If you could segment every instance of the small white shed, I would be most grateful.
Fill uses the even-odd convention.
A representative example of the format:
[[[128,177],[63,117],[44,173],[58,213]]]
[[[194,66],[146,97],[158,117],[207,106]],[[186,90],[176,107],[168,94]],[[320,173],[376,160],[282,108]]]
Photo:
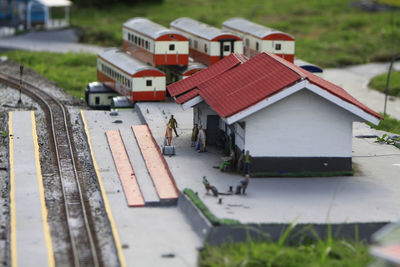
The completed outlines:
[[[27,29],[31,28],[34,24],[43,24],[45,29],[52,29],[63,28],[69,26],[69,9],[72,3],[71,1],[67,0],[32,0],[28,2],[27,11]]]

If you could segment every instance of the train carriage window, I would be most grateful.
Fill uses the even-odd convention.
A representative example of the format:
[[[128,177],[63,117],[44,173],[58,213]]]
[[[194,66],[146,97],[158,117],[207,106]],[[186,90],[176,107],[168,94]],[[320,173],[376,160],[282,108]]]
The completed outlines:
[[[131,35],[132,34],[128,33],[128,40],[131,41]]]
[[[281,50],[281,44],[275,44],[275,50]]]
[[[194,40],[194,48],[196,48],[197,50],[198,45],[198,41],[196,40]]]
[[[100,104],[100,97],[96,96],[95,99],[95,104],[98,105]]]
[[[204,44],[204,50],[207,54],[207,44]]]
[[[169,47],[170,52],[171,51],[175,50],[175,44],[170,44]]]
[[[246,38],[245,43],[246,46],[249,47],[250,42],[248,38]]]
[[[134,43],[137,44],[138,40],[137,36],[134,36]]]
[[[189,46],[193,45],[192,44],[192,40],[190,39],[189,39]]]
[[[256,42],[256,50],[259,51],[259,42]]]
[[[147,50],[148,48],[149,50],[149,43],[150,42],[146,41],[146,46],[145,44]]]
[[[225,52],[229,52],[230,50],[230,45],[224,45],[224,50]]]
[[[152,86],[152,80],[146,80],[146,86]]]

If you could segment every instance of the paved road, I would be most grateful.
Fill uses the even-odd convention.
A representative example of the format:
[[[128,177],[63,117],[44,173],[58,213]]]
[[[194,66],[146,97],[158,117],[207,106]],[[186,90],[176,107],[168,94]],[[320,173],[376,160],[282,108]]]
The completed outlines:
[[[379,74],[387,72],[389,67],[389,63],[371,63],[367,64],[359,65],[338,69],[328,69],[324,70],[323,78],[334,83],[335,84],[342,87],[361,102],[374,110],[378,112],[383,112],[384,106],[384,101],[385,97],[384,94],[369,88],[368,85],[370,79]],[[391,116],[400,120],[400,98],[390,97],[387,106],[387,113],[391,115]],[[394,64],[394,70],[400,71],[400,61]]]
[[[95,54],[99,53],[103,48],[98,46],[78,43],[78,38],[74,30],[70,29],[55,31],[30,32],[26,34],[14,36],[9,37],[0,39],[0,49],[13,49],[33,51],[43,51],[65,53],[70,52],[74,52],[79,53],[79,52]]]

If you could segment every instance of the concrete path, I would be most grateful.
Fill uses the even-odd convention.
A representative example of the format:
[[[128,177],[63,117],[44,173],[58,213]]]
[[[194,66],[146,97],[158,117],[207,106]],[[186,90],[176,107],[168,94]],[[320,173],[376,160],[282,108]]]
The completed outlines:
[[[10,113],[10,124],[11,128],[9,131],[11,135],[10,140],[10,178],[11,238],[11,263],[13,267],[20,266],[54,266],[54,258],[49,227],[47,221],[47,211],[44,196],[44,192],[39,159],[39,153],[36,132],[36,125],[31,122],[35,120],[33,112],[25,111],[23,112],[14,112]]]
[[[228,191],[229,186],[237,186],[242,178],[239,174],[223,173],[213,167],[221,164],[221,153],[210,148],[207,153],[196,153],[190,145],[190,141],[193,119],[192,110],[184,111],[177,105],[173,103],[140,103],[136,106],[144,111],[143,114],[158,144],[162,144],[164,129],[167,120],[172,113],[179,123],[178,133],[180,137],[174,139],[176,147],[176,156],[166,158],[179,189],[190,188],[198,192],[201,199],[217,217],[236,219],[244,223],[290,223],[296,220],[301,223],[337,223],[394,221],[400,217],[400,184],[399,180],[400,164],[400,150],[393,146],[374,143],[375,139],[365,139],[353,138],[353,162],[357,172],[353,177],[303,178],[263,178],[251,179],[246,196],[239,195],[223,196],[223,205],[218,204],[218,199],[210,195],[206,195],[201,176],[206,176],[212,185],[216,186],[220,192]],[[353,132],[354,136],[364,134],[383,135],[362,123],[355,123]]]
[[[78,43],[78,39],[73,29],[65,29],[67,30],[53,31],[29,32],[29,33],[0,39],[0,49],[20,50],[37,51],[43,51],[63,53],[71,52],[80,53],[87,53],[96,54],[100,52],[103,48],[98,46]]]
[[[177,207],[153,207],[129,208],[125,203],[125,199],[120,182],[118,178],[104,132],[108,130],[120,130],[138,179],[140,170],[147,172],[146,166],[135,166],[136,161],[140,161],[141,154],[130,154],[129,150],[137,146],[130,126],[141,123],[135,112],[120,112],[118,116],[110,116],[109,112],[99,111],[83,111],[86,122],[94,154],[111,212],[120,244],[123,248],[122,253],[127,266],[197,266],[198,248],[202,247],[202,240],[195,233]],[[111,123],[116,120],[122,120],[121,124]],[[128,141],[127,136],[133,138],[132,142]]]
[[[375,90],[369,88],[368,84],[371,78],[382,73],[387,73],[390,63],[371,63],[367,64],[359,65],[338,69],[324,69],[323,78],[343,88],[358,100],[375,111],[379,112],[383,112],[385,95]],[[400,121],[400,98],[390,97],[387,103],[387,113]],[[393,69],[394,70],[400,71],[400,62],[396,62]]]

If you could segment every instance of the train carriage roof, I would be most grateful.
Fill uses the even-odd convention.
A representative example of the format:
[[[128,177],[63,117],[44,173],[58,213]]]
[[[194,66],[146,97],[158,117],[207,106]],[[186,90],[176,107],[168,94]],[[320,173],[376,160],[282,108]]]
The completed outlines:
[[[178,31],[173,31],[161,25],[149,20],[145,18],[137,17],[138,18],[133,18],[127,21],[123,24],[123,27],[131,29],[137,32],[147,36],[155,40],[162,36],[167,35],[175,35],[173,34],[181,35]]]
[[[117,48],[106,48],[98,54],[98,57],[106,61],[131,76],[133,76],[139,72],[144,71],[152,71],[159,72],[160,76],[164,76],[165,74],[156,68],[148,65],[132,57],[128,54],[122,50]]]
[[[212,40],[217,37],[225,35],[235,35],[230,32],[226,31],[225,31],[209,25],[187,17],[183,17],[175,20],[170,23],[170,26],[193,34],[205,39],[210,40]],[[241,38],[237,36],[238,40],[239,39]]]
[[[239,31],[247,33],[261,39],[264,39],[271,35],[276,34],[281,34],[285,35],[290,39],[294,40],[295,39],[292,35],[261,25],[254,23],[243,18],[232,18],[223,22],[222,25],[226,27],[234,29],[238,29]]]

